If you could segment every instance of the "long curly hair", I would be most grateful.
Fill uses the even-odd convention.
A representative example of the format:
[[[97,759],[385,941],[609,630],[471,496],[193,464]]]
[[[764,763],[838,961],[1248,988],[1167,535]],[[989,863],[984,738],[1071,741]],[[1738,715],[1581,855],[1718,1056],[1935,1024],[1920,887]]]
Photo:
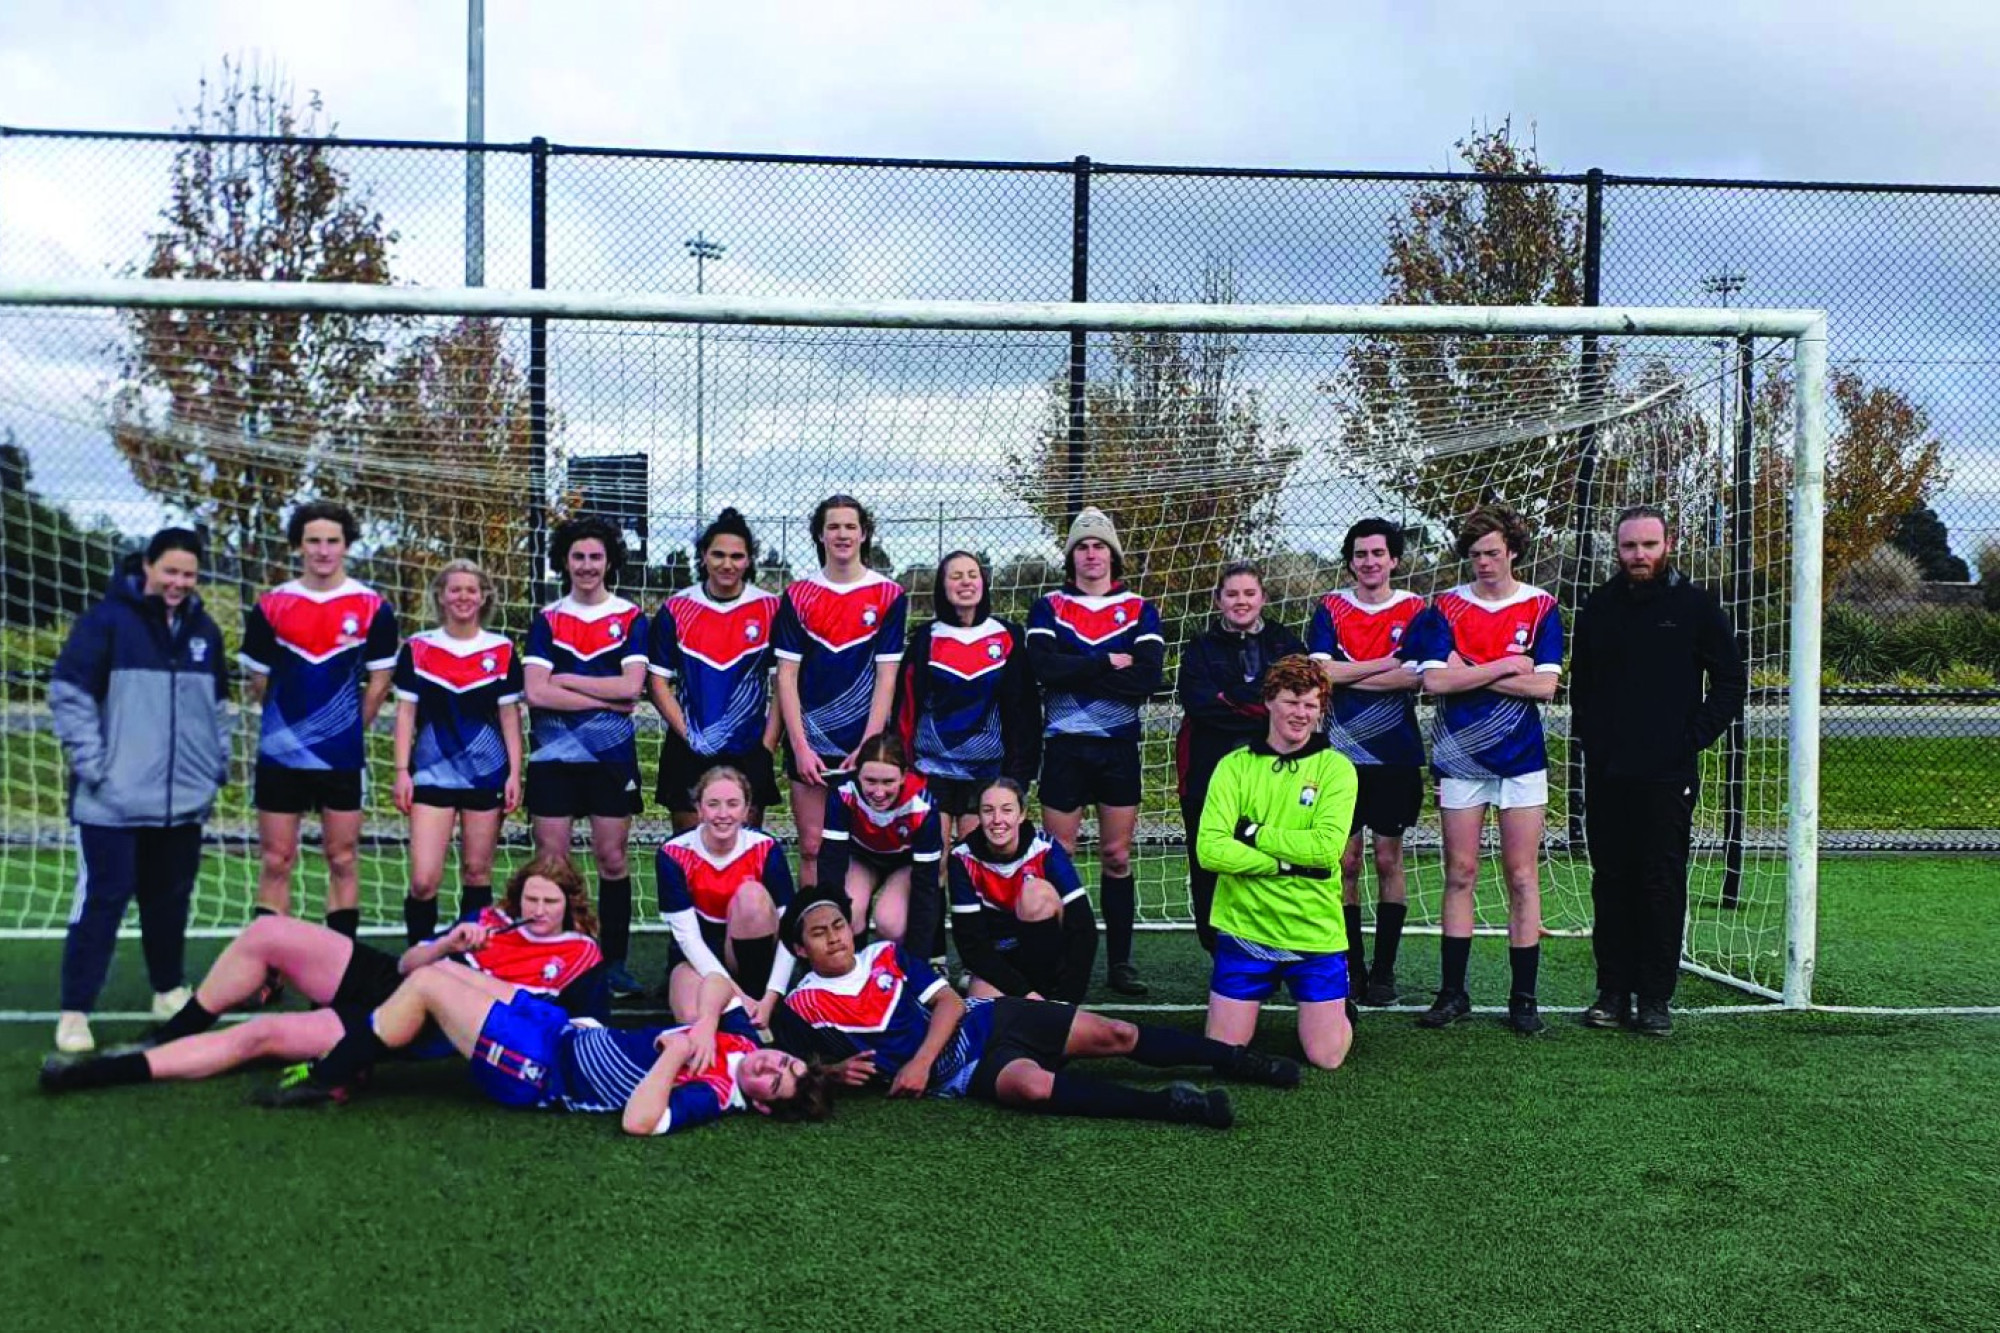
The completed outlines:
[[[503,889],[502,902],[510,918],[519,919],[524,888],[530,878],[539,877],[549,880],[563,891],[566,901],[563,925],[565,930],[581,933],[595,939],[600,937],[600,925],[591,904],[587,886],[582,876],[570,862],[564,859],[538,856],[517,868],[509,877]]]

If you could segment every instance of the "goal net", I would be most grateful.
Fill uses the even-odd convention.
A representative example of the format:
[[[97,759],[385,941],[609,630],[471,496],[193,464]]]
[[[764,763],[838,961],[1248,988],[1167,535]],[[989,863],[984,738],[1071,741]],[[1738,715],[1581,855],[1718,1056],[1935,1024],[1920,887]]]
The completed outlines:
[[[1810,928],[1810,790],[1812,755],[1794,755],[1792,731],[1817,675],[1796,679],[1792,605],[1817,598],[1817,533],[1794,529],[1795,490],[1815,516],[1817,467],[1797,463],[1815,357],[1800,312],[1202,306],[868,306],[514,293],[109,282],[0,294],[0,480],[5,489],[4,732],[0,732],[0,931],[59,931],[78,877],[62,759],[46,707],[48,671],[74,619],[99,596],[116,560],[167,522],[200,526],[212,544],[202,593],[234,652],[245,606],[294,572],[283,517],[302,498],[339,498],[362,517],[350,571],[394,600],[406,631],[431,623],[424,591],[444,560],[469,556],[500,580],[490,625],[520,640],[536,602],[556,595],[542,556],[547,529],[563,516],[594,511],[620,524],[634,553],[619,589],[648,609],[693,579],[690,538],[724,504],[747,516],[760,548],[757,581],[773,592],[817,567],[806,518],[823,495],[846,491],[873,511],[877,565],[908,589],[911,628],[931,618],[933,572],[944,553],[969,549],[988,562],[995,613],[1017,622],[1062,579],[1062,539],[1079,505],[1100,507],[1116,522],[1130,585],[1158,607],[1168,647],[1168,689],[1143,709],[1143,794],[1136,861],[1144,924],[1187,922],[1187,865],[1176,793],[1174,669],[1180,645],[1209,624],[1216,573],[1230,559],[1260,564],[1271,618],[1303,632],[1320,600],[1350,582],[1340,551],[1350,523],[1384,516],[1408,534],[1395,585],[1429,597],[1468,578],[1450,546],[1455,520],[1482,502],[1514,507],[1534,534],[1515,574],[1557,595],[1565,618],[1612,569],[1614,515],[1633,503],[1665,510],[1679,566],[1725,599],[1753,675],[1747,715],[1703,760],[1686,958],[1694,968],[1774,996],[1809,978],[1811,948],[1787,960],[1788,929]],[[1591,912],[1565,700],[1542,707],[1551,759],[1542,902],[1550,930],[1587,933]],[[247,709],[237,729],[238,774],[211,821],[193,924],[231,930],[247,917],[259,861],[246,780],[257,720]],[[388,718],[372,735],[362,870],[366,922],[395,922],[407,882],[404,823],[390,803]],[[1429,805],[1408,843],[1412,924],[1435,923],[1442,891],[1436,817]],[[309,818],[296,902],[315,913],[324,881]],[[669,828],[650,801],[632,836],[643,902],[649,850]],[[1480,925],[1504,923],[1496,857],[1484,858]],[[651,795],[660,723],[642,709],[641,779]],[[503,859],[526,844],[518,815]]]

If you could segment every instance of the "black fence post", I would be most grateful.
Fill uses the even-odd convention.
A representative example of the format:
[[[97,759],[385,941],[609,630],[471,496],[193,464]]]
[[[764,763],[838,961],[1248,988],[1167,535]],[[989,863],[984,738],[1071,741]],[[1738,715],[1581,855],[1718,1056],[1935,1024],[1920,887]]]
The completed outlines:
[[[1751,558],[1752,554],[1751,459],[1754,440],[1754,340],[1746,336],[1738,338],[1738,414],[1730,495],[1730,562],[1726,583],[1726,599],[1731,610],[1738,655],[1748,663],[1752,635]],[[1747,765],[1747,699],[1745,709],[1732,720],[1725,736],[1724,844],[1725,869],[1720,902],[1724,909],[1736,909],[1740,900],[1745,834]]]
[[[549,601],[547,575],[547,506],[549,485],[547,435],[548,409],[548,347],[546,318],[530,317],[527,379],[530,435],[529,549],[532,608]],[[546,138],[535,136],[531,142],[529,284],[534,290],[547,287],[547,183],[549,148]]]
[[[1083,476],[1086,448],[1086,417],[1087,333],[1076,329],[1069,334],[1066,479],[1067,483],[1066,521],[1073,522],[1083,505]],[[1091,158],[1081,154],[1074,159],[1070,301],[1080,303],[1089,301],[1089,246],[1091,191]]]
[[[1572,527],[1575,535],[1575,556],[1568,587],[1561,599],[1574,617],[1591,585],[1593,564],[1594,474],[1597,457],[1597,432],[1594,423],[1580,430]],[[1583,267],[1583,305],[1593,308],[1601,303],[1601,279],[1604,172],[1594,167],[1587,173],[1586,186]],[[1584,758],[1575,736],[1573,712],[1566,749],[1567,843],[1573,855],[1585,848]],[[1579,368],[1579,398],[1586,399],[1600,391],[1600,347],[1596,335],[1582,337]]]

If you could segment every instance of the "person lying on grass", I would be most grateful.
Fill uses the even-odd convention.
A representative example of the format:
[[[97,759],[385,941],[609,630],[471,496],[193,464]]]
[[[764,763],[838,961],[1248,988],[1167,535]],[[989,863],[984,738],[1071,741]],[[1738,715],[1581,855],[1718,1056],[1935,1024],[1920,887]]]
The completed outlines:
[[[785,941],[811,968],[772,1017],[774,1040],[787,1049],[827,1061],[841,1060],[848,1081],[886,1082],[891,1097],[977,1098],[1040,1113],[1158,1120],[1228,1128],[1234,1117],[1227,1093],[1178,1082],[1158,1091],[1084,1077],[1065,1071],[1071,1059],[1126,1058],[1152,1067],[1203,1066],[1222,1076],[1280,1087],[1297,1087],[1301,1072],[1297,1063],[1179,1031],[1115,1021],[1068,1004],[1015,997],[961,999],[923,960],[892,941],[877,941],[856,954],[845,893],[831,885],[796,897],[782,924]]]
[[[535,859],[515,871],[503,889],[503,908],[486,907],[475,921],[459,923],[435,940],[411,947],[398,958],[328,928],[287,916],[265,915],[254,920],[225,948],[186,1005],[133,1048],[80,1061],[46,1061],[41,1082],[53,1092],[132,1083],[210,1078],[255,1060],[305,1061],[327,1054],[343,1035],[338,1012],[365,1012],[388,1000],[406,976],[447,960],[546,996],[574,1015],[602,1017],[605,1006],[602,960],[585,882],[568,863]],[[223,1013],[268,1001],[288,985],[319,1007],[309,1012],[263,1014],[244,1023],[215,1028]]]
[[[371,1013],[344,1015],[345,1036],[300,1079],[260,1090],[255,1100],[270,1108],[287,1109],[341,1102],[377,1060],[412,1042],[432,1022],[468,1060],[474,1084],[500,1106],[618,1114],[627,1134],[651,1136],[686,1130],[749,1107],[782,1120],[823,1119],[830,1111],[835,1075],[781,1051],[763,1047],[742,1013],[739,992],[724,974],[703,978],[696,1021],[687,1026],[636,1030],[607,1028],[590,1019],[577,1020],[535,993],[467,969],[428,968],[410,975],[387,1001]]]

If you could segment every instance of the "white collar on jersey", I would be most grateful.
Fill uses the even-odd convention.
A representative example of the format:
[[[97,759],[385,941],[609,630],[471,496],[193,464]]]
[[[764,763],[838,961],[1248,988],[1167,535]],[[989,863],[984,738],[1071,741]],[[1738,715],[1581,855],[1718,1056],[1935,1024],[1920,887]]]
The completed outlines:
[[[718,599],[707,593],[704,583],[697,583],[672,595],[666,600],[684,599],[713,610],[726,611],[741,607],[752,605],[761,600],[774,600],[774,594],[753,584],[746,584],[736,598],[726,601]]]
[[[1392,589],[1391,594],[1386,600],[1378,603],[1369,603],[1361,599],[1352,587],[1338,589],[1334,595],[1363,613],[1374,614],[1388,610],[1410,600],[1422,600],[1420,596],[1408,590]]]
[[[314,590],[296,578],[276,587],[275,592],[302,597],[317,602],[326,602],[348,596],[369,593],[372,589],[350,577],[343,577],[342,582],[331,589]]]
[[[560,613],[588,623],[636,609],[634,604],[613,592],[603,602],[587,605],[575,601],[572,596],[566,594],[546,608],[550,613]]]
[[[455,638],[439,626],[420,631],[411,636],[412,640],[421,640],[456,657],[465,657],[490,650],[507,642],[504,636],[482,627],[472,638],[463,639]]]
[[[1469,581],[1451,590],[1473,605],[1489,611],[1499,611],[1526,601],[1547,595],[1542,588],[1520,581],[1514,592],[1505,598],[1494,600],[1483,598],[1476,593],[1476,584]]]
[[[975,643],[1005,630],[1005,625],[996,618],[990,616],[974,626],[959,625],[940,620],[932,622],[932,637],[949,639],[961,643]]]

